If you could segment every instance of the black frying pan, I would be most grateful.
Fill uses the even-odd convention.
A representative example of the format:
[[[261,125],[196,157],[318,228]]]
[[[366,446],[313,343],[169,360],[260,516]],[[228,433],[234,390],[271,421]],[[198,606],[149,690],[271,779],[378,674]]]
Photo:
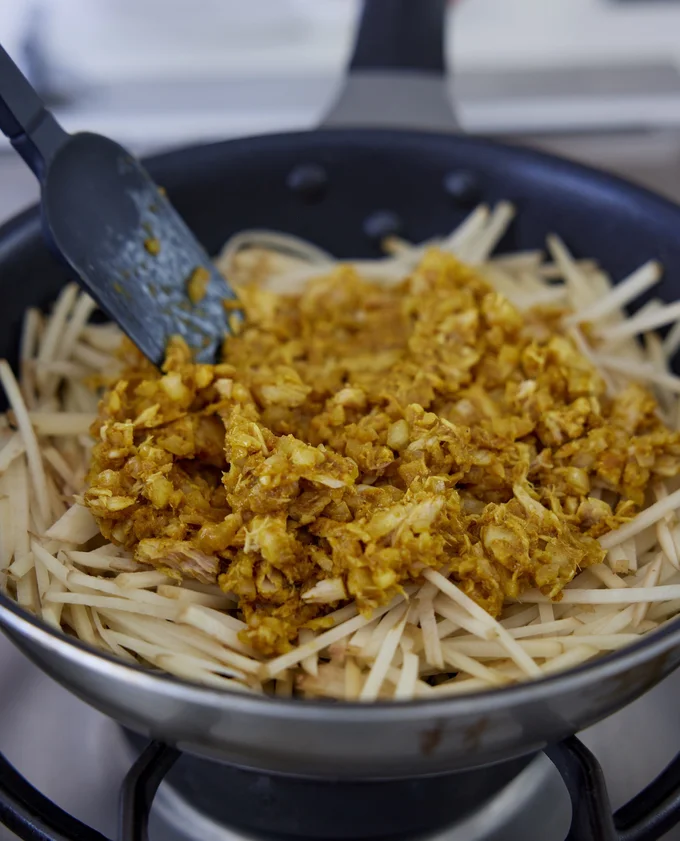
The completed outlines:
[[[548,232],[558,231],[577,257],[595,257],[612,276],[620,279],[653,256],[664,264],[667,275],[655,292],[668,302],[677,298],[680,270],[680,207],[616,178],[542,154],[454,134],[443,94],[441,28],[444,0],[372,0],[366,4],[348,85],[328,121],[360,124],[362,115],[351,111],[358,104],[363,108],[363,121],[401,126],[398,130],[339,128],[238,140],[173,152],[149,160],[148,168],[208,250],[214,253],[231,234],[248,227],[273,228],[304,236],[341,257],[376,256],[380,237],[395,230],[416,242],[451,230],[477,201],[511,200],[519,212],[500,250],[541,248]],[[521,686],[442,701],[370,706],[334,705],[242,697],[193,686],[124,665],[53,632],[0,595],[0,623],[11,638],[41,667],[89,702],[138,730],[199,753],[265,770],[299,774],[366,779],[464,772],[493,763],[476,789],[487,798],[517,772],[517,761],[599,720],[639,696],[680,665],[680,620],[629,648],[569,672]],[[28,305],[50,304],[65,279],[41,242],[38,214],[32,209],[0,229],[0,288],[3,294],[0,352],[14,359],[22,314]],[[619,815],[620,832],[609,818],[596,825],[582,800],[572,830],[572,839],[652,841],[680,817],[680,761],[676,760],[655,792],[648,792]],[[572,750],[553,753],[571,780],[584,766],[572,740]],[[424,129],[448,129],[447,133],[404,131],[401,127],[415,109]],[[600,789],[597,774],[586,781],[590,791]]]

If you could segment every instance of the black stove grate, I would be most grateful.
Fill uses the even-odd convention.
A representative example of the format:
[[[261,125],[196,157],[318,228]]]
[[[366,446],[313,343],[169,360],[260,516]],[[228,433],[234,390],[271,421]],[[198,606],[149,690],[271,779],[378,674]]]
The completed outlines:
[[[651,784],[613,815],[611,809],[603,774],[596,757],[575,737],[571,737],[547,749],[546,753],[562,775],[570,795],[573,813],[571,828],[566,841],[656,841],[680,822],[680,753]],[[0,754],[0,821],[23,841],[112,841],[97,831],[83,824],[41,794]],[[122,785],[118,841],[148,841],[148,821],[152,803],[159,785],[181,754],[175,749],[157,742],[150,742],[131,768]],[[270,841],[296,841],[290,835]]]
[[[267,839],[273,834],[276,839],[305,839],[309,841],[402,841],[415,838],[431,838],[471,818],[499,796],[536,758],[535,752],[484,767],[412,778],[392,778],[348,779],[265,772],[184,754],[167,775],[165,782],[178,807],[185,805],[217,827],[224,826],[248,838]],[[145,748],[145,739],[124,729],[124,738],[131,747],[130,756],[137,756]]]

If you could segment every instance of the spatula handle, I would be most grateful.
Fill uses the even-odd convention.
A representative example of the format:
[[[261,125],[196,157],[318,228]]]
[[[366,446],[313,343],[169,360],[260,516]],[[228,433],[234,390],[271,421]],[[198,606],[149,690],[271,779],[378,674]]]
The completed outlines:
[[[35,174],[41,180],[49,162],[68,137],[51,113],[47,110],[37,93],[6,51],[0,45],[0,129],[10,140],[12,144]]]

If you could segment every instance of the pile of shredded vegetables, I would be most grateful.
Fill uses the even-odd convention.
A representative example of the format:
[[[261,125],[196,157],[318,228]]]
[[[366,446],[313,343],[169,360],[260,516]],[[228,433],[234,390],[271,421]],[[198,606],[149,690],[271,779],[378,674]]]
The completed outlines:
[[[49,318],[28,310],[21,349],[20,386],[6,363],[0,363],[0,375],[11,406],[0,431],[0,587],[45,621],[107,652],[210,685],[270,693],[351,700],[407,699],[493,687],[557,671],[627,644],[680,612],[679,433],[680,381],[668,369],[680,341],[680,328],[673,326],[662,341],[653,330],[678,321],[680,307],[652,300],[629,319],[623,309],[660,280],[660,266],[651,261],[615,286],[593,261],[576,261],[557,237],[547,239],[548,258],[540,251],[490,257],[514,212],[503,202],[492,211],[480,206],[450,237],[418,247],[392,239],[384,259],[340,265],[322,250],[291,237],[258,231],[241,233],[228,242],[217,263],[239,289],[240,309],[219,366],[195,365],[181,342],[172,342],[163,373],[155,371],[111,326],[90,324],[94,303],[71,286],[64,289]]]

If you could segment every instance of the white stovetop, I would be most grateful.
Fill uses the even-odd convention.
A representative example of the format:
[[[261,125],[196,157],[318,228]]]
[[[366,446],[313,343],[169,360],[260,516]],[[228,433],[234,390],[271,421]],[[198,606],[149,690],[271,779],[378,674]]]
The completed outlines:
[[[97,0],[96,4],[75,0],[26,0],[22,3],[4,3],[0,9],[0,34],[7,49],[17,48],[25,22],[38,16],[52,55],[103,80],[165,74],[176,77],[218,71],[237,74],[280,70],[318,72],[338,69],[348,52],[360,0],[194,0]],[[558,66],[680,60],[680,3],[667,0],[453,0],[447,38],[449,56],[458,71],[519,68],[537,70]]]
[[[53,682],[27,660],[0,633],[0,749],[22,774],[44,794],[70,813],[110,837],[115,833],[118,791],[124,775],[133,762],[115,723],[73,696]],[[680,692],[680,670],[631,706],[578,735],[598,758],[604,770],[613,808],[617,808],[647,784],[671,758],[680,744],[680,721],[677,715],[677,698]],[[183,841],[198,835],[199,818],[180,814],[171,831],[157,812],[151,838],[161,841]],[[531,836],[512,834],[512,841],[562,841],[552,826],[536,836],[535,821],[528,830]],[[450,841],[509,841],[502,828],[486,838],[452,830]],[[201,841],[248,841],[240,835],[226,831],[206,831],[201,833]],[[556,813],[563,810],[565,793],[550,787],[545,791]],[[1,824],[0,841],[18,841]],[[663,841],[680,841],[679,827],[664,836]],[[530,801],[528,805],[534,818],[546,808]],[[448,836],[444,833],[436,839],[443,841]],[[179,829],[184,823],[188,832]],[[566,826],[561,817],[559,827]]]

